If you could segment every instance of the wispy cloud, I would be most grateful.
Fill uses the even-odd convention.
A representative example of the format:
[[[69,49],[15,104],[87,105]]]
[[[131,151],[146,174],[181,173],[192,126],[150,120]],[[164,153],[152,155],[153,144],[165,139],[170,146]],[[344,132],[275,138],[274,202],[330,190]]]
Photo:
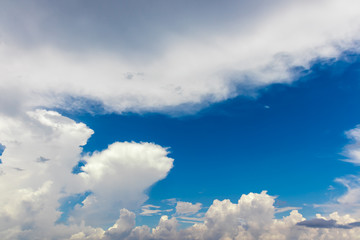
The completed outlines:
[[[275,209],[275,213],[279,213],[295,210],[299,210],[302,208],[300,207],[283,207],[281,208],[277,208]]]
[[[140,215],[145,216],[160,215],[160,214],[173,211],[173,209],[168,209],[162,210],[160,206],[151,205],[149,204],[150,205],[145,205],[141,207],[141,211]]]
[[[325,209],[330,212],[333,211],[337,211],[345,214],[346,213],[351,214],[355,216],[360,216],[360,176],[355,174],[345,176],[336,178],[335,181],[340,184],[346,188],[346,192],[338,197],[325,204],[319,204],[313,205],[316,207]],[[343,155],[347,158],[341,160],[352,163],[357,166],[360,162],[359,154],[360,150],[360,130],[359,126],[354,127],[356,128],[350,130],[345,133],[351,142],[346,146],[345,145]],[[328,190],[333,191],[335,187],[331,186]]]

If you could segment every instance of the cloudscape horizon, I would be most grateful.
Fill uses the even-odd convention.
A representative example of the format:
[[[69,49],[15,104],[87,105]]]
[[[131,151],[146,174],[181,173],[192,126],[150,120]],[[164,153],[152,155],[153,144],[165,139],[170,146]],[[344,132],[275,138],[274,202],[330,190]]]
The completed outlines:
[[[267,240],[274,239],[360,239],[360,113],[359,109],[360,97],[360,2],[355,0],[255,1],[114,1],[88,1],[2,0],[0,13],[0,239],[49,239],[96,240],[223,239]]]

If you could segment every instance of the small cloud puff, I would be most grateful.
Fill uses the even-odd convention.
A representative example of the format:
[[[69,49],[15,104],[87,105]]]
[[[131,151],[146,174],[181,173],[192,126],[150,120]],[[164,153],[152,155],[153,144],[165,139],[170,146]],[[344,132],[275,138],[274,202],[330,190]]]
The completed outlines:
[[[194,214],[198,212],[201,209],[202,205],[201,203],[191,204],[193,203],[187,202],[178,201],[176,207],[176,214],[182,215],[183,214]]]

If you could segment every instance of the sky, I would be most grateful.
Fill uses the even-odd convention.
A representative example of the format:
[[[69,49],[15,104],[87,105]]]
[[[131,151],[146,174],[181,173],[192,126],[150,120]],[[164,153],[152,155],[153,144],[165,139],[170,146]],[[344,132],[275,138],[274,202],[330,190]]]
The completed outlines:
[[[360,102],[359,2],[354,0],[257,1],[114,1],[1,0],[0,16],[0,239],[122,239],[126,240],[191,239],[244,239],[249,240],[286,239],[360,239],[360,112],[358,107]]]

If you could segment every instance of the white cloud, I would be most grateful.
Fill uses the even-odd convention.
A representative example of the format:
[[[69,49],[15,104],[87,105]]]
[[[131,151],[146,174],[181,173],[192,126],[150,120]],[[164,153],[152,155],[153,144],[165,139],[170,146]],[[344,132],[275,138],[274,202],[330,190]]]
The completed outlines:
[[[187,202],[178,201],[176,207],[176,214],[182,215],[183,214],[194,214],[198,212],[201,209],[202,205],[201,203],[191,204],[193,203]]]
[[[127,240],[134,239],[150,240],[167,239],[186,239],[209,240],[215,239],[252,240],[268,240],[273,239],[282,240],[301,239],[305,240],[312,239],[316,240],[325,239],[338,239],[351,240],[358,239],[360,233],[359,222],[354,218],[349,215],[340,215],[335,212],[326,217],[318,214],[315,219],[307,220],[295,209],[287,216],[280,219],[274,219],[274,197],[270,196],[265,191],[259,194],[253,193],[242,196],[236,204],[232,203],[228,200],[221,201],[215,200],[206,213],[204,219],[204,223],[197,223],[190,227],[185,229],[177,230],[178,220],[174,217],[169,219],[168,216],[162,216],[157,227],[151,229],[146,226],[139,226],[130,230],[129,226],[134,226],[134,215],[127,211],[122,210],[118,222],[127,219],[121,228],[118,223],[104,232],[102,236],[96,235],[99,239],[121,239]],[[120,232],[121,238],[118,235],[111,238],[111,231],[116,232]],[[90,238],[72,238],[75,239],[92,239]],[[76,234],[85,236],[84,232]],[[321,227],[317,224],[321,221]]]
[[[24,115],[14,116],[0,115],[0,141],[6,148],[2,155],[2,159],[0,180],[4,184],[0,184],[0,235],[2,239],[37,239],[60,238],[64,236],[86,228],[90,224],[94,226],[106,225],[113,222],[119,215],[111,216],[113,211],[119,211],[122,207],[135,208],[141,205],[148,197],[143,192],[153,184],[166,176],[172,165],[173,160],[167,157],[167,150],[158,145],[152,143],[116,142],[101,152],[97,152],[81,158],[82,147],[93,133],[85,124],[76,122],[53,111],[37,110],[28,112]],[[61,215],[59,200],[88,190],[92,193],[86,198],[83,206],[78,205],[73,212],[68,211],[70,227],[60,224],[55,224]],[[83,168],[84,172],[77,175],[72,174],[72,169],[80,159],[84,159],[88,162]],[[47,161],[39,161],[40,156]],[[90,218],[96,214],[95,220]]]
[[[284,207],[282,208],[277,208],[275,209],[275,213],[279,213],[295,210],[299,210],[302,208],[300,207]]]
[[[68,108],[72,109],[89,107],[87,99],[99,101],[105,105],[106,110],[118,112],[127,111],[165,111],[174,107],[220,101],[241,94],[248,94],[248,90],[278,82],[288,83],[294,80],[292,67],[301,67],[308,68],[314,59],[338,57],[343,50],[356,50],[355,42],[360,38],[359,34],[360,18],[357,10],[360,6],[357,0],[320,0],[316,1],[279,1],[275,4],[266,8],[267,4],[260,4],[242,17],[235,17],[222,23],[230,26],[212,27],[205,24],[199,34],[187,30],[179,34],[172,34],[170,38],[167,32],[176,30],[168,28],[149,36],[157,36],[159,46],[152,50],[133,53],[127,53],[89,46],[85,50],[67,49],[57,44],[50,38],[44,43],[40,41],[25,47],[12,39],[20,37],[11,31],[11,22],[4,21],[7,25],[3,27],[3,41],[0,45],[0,90],[4,93],[1,97],[1,111],[13,113],[27,107],[42,106]],[[33,4],[27,12],[26,19],[19,18],[20,25],[32,26],[30,33],[42,35],[46,24],[42,18],[47,12],[43,9],[33,9],[40,5]],[[61,25],[54,24],[52,31],[65,31]],[[190,29],[192,24],[184,24],[182,29]],[[69,32],[67,36],[70,40],[76,37]],[[126,45],[120,45],[120,49],[126,50]],[[85,47],[88,40],[82,38]],[[240,84],[237,90],[233,87]],[[83,16],[83,20],[90,16]]]
[[[141,207],[141,211],[140,215],[144,216],[148,216],[161,214],[162,210],[161,211],[160,206],[158,206],[147,204],[149,205],[145,205]]]
[[[342,184],[346,189],[345,193],[333,199],[329,203],[323,204],[315,205],[315,207],[319,207],[324,209],[328,211],[337,211],[343,214],[350,214],[357,217],[360,217],[360,176],[355,174],[353,175],[349,175],[342,177],[336,178],[335,182]],[[346,135],[349,139],[351,141],[344,149],[343,155],[345,155],[346,159],[342,159],[343,161],[355,164],[357,167],[360,163],[360,157],[359,153],[360,149],[360,130],[359,126],[346,132]],[[334,187],[328,189],[333,191]]]
[[[173,159],[167,157],[168,153],[166,149],[158,145],[151,143],[117,142],[108,146],[108,148],[101,152],[95,152],[90,156],[83,157],[87,163],[81,170],[85,171],[79,174],[88,188],[94,193],[84,201],[84,206],[76,209],[76,214],[81,214],[86,218],[87,222],[95,225],[106,222],[106,218],[110,222],[117,217],[116,211],[123,207],[134,209],[140,207],[142,203],[147,200],[147,196],[143,191],[156,182],[164,178],[173,166]]]
[[[23,239],[48,238],[55,228],[54,223],[60,216],[58,199],[82,191],[76,176],[71,174],[72,168],[80,158],[82,149],[80,146],[86,144],[88,138],[92,135],[93,131],[84,124],[75,122],[53,111],[37,110],[15,117],[0,115],[0,142],[6,147],[2,157],[3,162],[0,166],[1,171],[0,180],[4,184],[0,184],[0,223],[0,234],[3,239],[16,239],[13,234],[24,234]],[[40,156],[50,160],[44,162],[38,162]]]
[[[358,125],[357,127],[353,129],[346,132],[347,137],[354,142],[345,147],[345,154],[347,157],[348,158],[343,160],[358,165],[360,165],[360,128]]]

